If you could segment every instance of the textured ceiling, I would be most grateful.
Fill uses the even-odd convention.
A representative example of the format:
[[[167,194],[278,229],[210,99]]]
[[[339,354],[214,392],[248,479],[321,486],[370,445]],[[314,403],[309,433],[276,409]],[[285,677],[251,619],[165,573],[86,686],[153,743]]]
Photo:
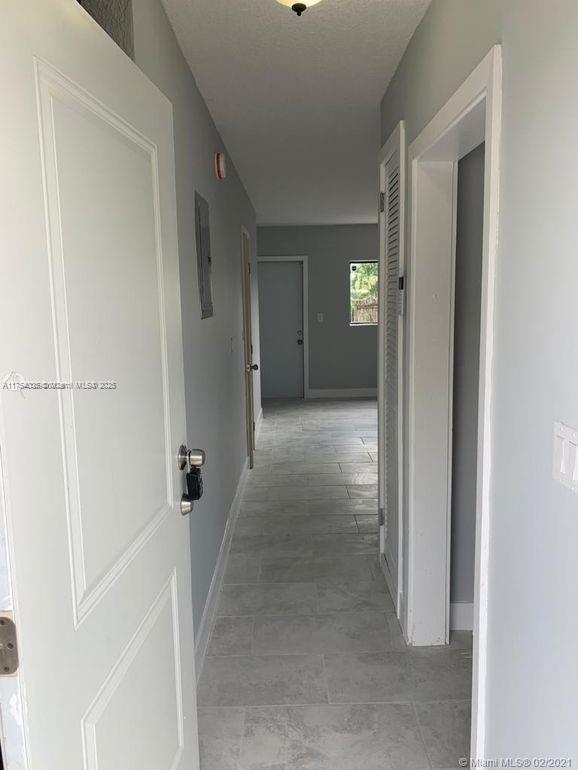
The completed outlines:
[[[431,0],[325,0],[299,17],[275,0],[163,0],[167,13],[213,117],[251,197],[260,224],[310,224],[363,223],[376,221],[377,162],[380,100],[415,29]]]

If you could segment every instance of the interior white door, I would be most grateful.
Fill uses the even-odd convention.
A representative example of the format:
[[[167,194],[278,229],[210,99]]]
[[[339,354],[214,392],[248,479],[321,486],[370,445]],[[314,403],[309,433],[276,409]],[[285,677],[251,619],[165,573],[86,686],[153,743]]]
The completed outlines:
[[[249,461],[249,468],[254,468],[254,452],[256,447],[255,438],[255,427],[253,376],[258,367],[253,361],[252,326],[251,279],[251,251],[250,236],[247,230],[243,227],[241,233],[242,288],[243,312],[243,330],[245,373],[246,426],[247,440],[247,449]]]
[[[381,250],[380,261],[380,392],[379,396],[380,468],[380,508],[382,512],[380,531],[381,561],[398,614],[402,584],[401,564],[402,550],[403,443],[403,346],[404,278],[403,273],[404,251],[404,199],[405,193],[404,160],[404,124],[400,124],[386,145],[381,170],[382,209],[380,219]]]
[[[1,421],[2,503],[7,524],[10,574],[21,658],[20,679],[29,770],[169,770],[198,768],[188,520],[179,513],[183,481],[175,459],[179,445],[186,437],[171,105],[74,0],[23,0],[3,4],[0,31],[0,90],[2,94],[0,220],[2,279],[0,284],[1,356]],[[24,382],[40,384],[23,390]]]
[[[304,339],[303,316],[303,263],[299,261],[275,261],[259,261],[259,297],[260,331],[261,381],[262,394],[264,398],[304,398]]]

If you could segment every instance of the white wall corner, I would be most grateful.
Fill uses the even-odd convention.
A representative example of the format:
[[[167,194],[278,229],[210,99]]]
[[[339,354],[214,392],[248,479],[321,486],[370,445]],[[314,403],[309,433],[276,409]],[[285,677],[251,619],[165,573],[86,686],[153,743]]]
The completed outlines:
[[[210,639],[217,616],[218,603],[227,563],[232,537],[239,512],[243,492],[247,479],[249,468],[247,459],[244,464],[233,500],[230,507],[224,532],[211,583],[200,623],[195,635],[195,660],[196,678],[198,682],[201,675]]]
[[[452,602],[450,605],[450,630],[455,631],[473,631],[473,602]]]

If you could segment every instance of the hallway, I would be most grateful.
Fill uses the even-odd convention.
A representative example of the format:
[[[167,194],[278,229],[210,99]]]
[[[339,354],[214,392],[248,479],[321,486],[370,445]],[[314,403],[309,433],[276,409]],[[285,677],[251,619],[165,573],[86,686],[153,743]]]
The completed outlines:
[[[377,561],[377,418],[374,400],[350,401],[282,401],[266,403],[255,462],[246,487],[233,538],[218,614],[198,689],[201,770],[307,770],[411,770],[458,767],[458,759],[468,755],[471,665],[471,634],[455,634],[449,649],[406,649]]]

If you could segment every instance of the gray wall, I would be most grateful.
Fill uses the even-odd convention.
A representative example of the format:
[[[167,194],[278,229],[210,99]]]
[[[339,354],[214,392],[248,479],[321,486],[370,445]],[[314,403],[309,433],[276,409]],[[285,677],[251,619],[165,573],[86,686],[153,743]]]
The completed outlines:
[[[183,324],[188,446],[205,448],[208,460],[204,470],[205,494],[191,515],[192,580],[195,623],[198,628],[216,562],[228,513],[246,457],[242,324],[240,230],[242,223],[249,229],[255,251],[255,212],[230,159],[227,180],[216,181],[213,169],[213,156],[223,145],[177,43],[159,0],[133,0],[135,62],[173,102],[174,116],[177,198]],[[194,217],[194,193],[196,189],[206,198],[210,207],[214,317],[201,321],[197,277]],[[255,357],[258,362],[258,297],[255,283],[253,293]],[[255,378],[255,402],[260,405],[259,379]]]
[[[474,567],[477,445],[478,389],[480,333],[482,247],[483,241],[484,147],[483,143],[458,163],[458,187],[455,286],[453,418],[451,584],[451,602],[472,602],[474,595]]]
[[[552,480],[553,423],[556,419],[578,428],[578,357],[576,309],[578,278],[576,219],[578,203],[574,149],[578,132],[578,4],[573,0],[434,0],[410,44],[382,104],[382,136],[384,140],[400,117],[406,120],[410,143],[494,43],[503,42],[503,116],[499,254],[495,332],[489,598],[489,654],[486,756],[558,757],[569,756],[578,761],[578,666],[576,662],[578,572],[575,567],[578,538],[578,497]]]
[[[377,327],[351,327],[349,323],[349,261],[379,259],[379,234],[377,225],[258,227],[258,253],[263,256],[304,255],[309,256],[309,327],[310,349],[310,389],[349,389],[377,387]],[[317,323],[317,313],[324,313],[324,323]]]

